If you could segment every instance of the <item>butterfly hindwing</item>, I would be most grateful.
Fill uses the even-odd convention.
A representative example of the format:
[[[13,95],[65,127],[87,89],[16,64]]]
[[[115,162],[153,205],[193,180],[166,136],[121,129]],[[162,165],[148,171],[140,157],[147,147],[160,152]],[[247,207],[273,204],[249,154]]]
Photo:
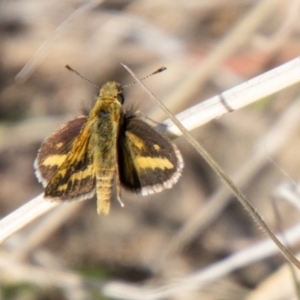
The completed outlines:
[[[119,174],[121,183],[124,188],[136,193],[140,193],[144,195],[155,193],[167,188],[171,188],[177,181],[180,176],[183,165],[182,157],[176,146],[170,142],[146,123],[134,117],[127,117],[124,122],[124,128],[120,132],[118,158]]]

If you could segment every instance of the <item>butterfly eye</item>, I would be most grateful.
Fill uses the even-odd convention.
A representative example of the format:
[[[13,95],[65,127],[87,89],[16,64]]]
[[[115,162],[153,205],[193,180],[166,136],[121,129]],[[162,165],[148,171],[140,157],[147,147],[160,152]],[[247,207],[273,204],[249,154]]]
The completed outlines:
[[[119,94],[118,97],[118,101],[122,104],[123,104],[125,99],[124,98],[123,94]]]

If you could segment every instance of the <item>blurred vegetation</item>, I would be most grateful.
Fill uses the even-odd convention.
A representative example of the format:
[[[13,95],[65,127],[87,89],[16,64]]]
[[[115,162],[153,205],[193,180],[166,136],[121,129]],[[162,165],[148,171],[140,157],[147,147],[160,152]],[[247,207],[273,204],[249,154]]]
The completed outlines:
[[[275,1],[271,13],[267,10],[255,33],[247,33],[246,42],[241,46],[233,47],[231,53],[206,73],[196,89],[197,95],[189,95],[181,89],[182,83],[188,81],[194,72],[201,69],[206,60],[228,34],[260,1],[249,0],[173,1],[136,1],[114,0],[96,4],[93,8],[83,10],[83,1],[1,1],[0,6],[0,213],[2,218],[43,191],[34,176],[33,163],[41,142],[62,123],[77,116],[83,108],[91,107],[98,91],[64,68],[67,63],[99,86],[110,80],[126,84],[134,81],[121,66],[120,62],[127,64],[140,78],[165,65],[169,70],[146,80],[147,86],[176,113],[279,65],[299,55],[299,25],[292,20],[299,18],[299,10],[291,9],[294,1]],[[0,257],[0,286],[3,299],[108,299],[101,295],[101,287],[106,281],[117,280],[143,285],[158,286],[166,282],[190,274],[257,242],[266,237],[234,199],[216,215],[205,229],[197,228],[186,242],[180,245],[180,250],[165,252],[181,229],[208,204],[207,199],[223,184],[182,137],[175,141],[183,154],[185,165],[182,177],[175,187],[156,195],[144,197],[124,193],[125,208],[121,208],[113,194],[111,215],[100,218],[96,213],[96,201],[91,200],[80,203],[77,210],[67,213],[73,203],[63,204],[67,214],[55,231],[45,226],[45,234],[38,238],[31,249],[22,250],[36,228],[43,225],[41,218],[5,242],[0,251],[15,259],[12,268],[17,265],[33,268],[31,272],[17,274],[2,266]],[[261,136],[268,131],[296,96],[297,89],[291,88],[270,98],[262,105],[255,105],[226,115],[192,132],[195,136],[231,176],[247,161]],[[205,287],[170,298],[174,300],[244,299],[285,262],[281,256],[274,256],[234,272]],[[271,201],[274,189],[281,180],[288,180],[270,159],[266,149],[266,162],[248,182],[244,191],[269,225],[276,231],[279,222],[284,229],[299,222],[299,213],[287,202],[276,203],[281,218],[276,217]],[[166,118],[139,86],[135,85],[125,90],[126,108],[135,107],[158,123]],[[299,181],[299,162],[300,142],[298,133],[272,159],[295,180]],[[38,49],[55,35],[45,48],[44,56],[38,63],[30,65],[32,72],[22,83],[16,84],[15,76],[32,58]],[[99,291],[78,283],[78,294],[67,285],[68,276],[73,274],[99,282]],[[66,272],[66,286],[37,273],[36,266],[49,275],[57,271]],[[39,287],[29,291],[24,282]],[[180,96],[180,101],[172,101],[172,93]],[[272,289],[281,288],[277,281]],[[55,223],[55,209],[51,214]],[[263,299],[274,299],[266,294]]]

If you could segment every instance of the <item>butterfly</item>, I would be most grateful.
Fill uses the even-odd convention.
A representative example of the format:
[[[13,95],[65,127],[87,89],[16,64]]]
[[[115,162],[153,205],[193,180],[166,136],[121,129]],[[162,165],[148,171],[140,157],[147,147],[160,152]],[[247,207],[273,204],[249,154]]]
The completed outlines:
[[[100,90],[95,103],[88,116],[79,116],[63,125],[45,140],[41,146],[34,164],[36,176],[44,187],[44,198],[53,201],[85,200],[91,198],[96,194],[97,200],[97,214],[108,215],[110,208],[110,201],[114,177],[117,185],[117,196],[121,203],[121,186],[126,190],[137,194],[146,195],[160,192],[166,188],[170,188],[179,180],[183,167],[183,160],[180,152],[175,145],[145,122],[133,114],[126,113],[123,109],[124,98],[121,85],[116,82],[107,82]]]

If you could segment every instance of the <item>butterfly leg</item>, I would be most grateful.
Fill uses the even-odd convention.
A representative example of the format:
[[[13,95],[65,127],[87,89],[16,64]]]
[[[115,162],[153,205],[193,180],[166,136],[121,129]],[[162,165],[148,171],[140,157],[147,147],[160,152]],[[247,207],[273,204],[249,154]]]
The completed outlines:
[[[116,185],[117,199],[121,206],[122,207],[124,207],[125,206],[123,202],[122,203],[121,194],[121,184],[119,174],[118,168],[117,167],[116,178]]]

